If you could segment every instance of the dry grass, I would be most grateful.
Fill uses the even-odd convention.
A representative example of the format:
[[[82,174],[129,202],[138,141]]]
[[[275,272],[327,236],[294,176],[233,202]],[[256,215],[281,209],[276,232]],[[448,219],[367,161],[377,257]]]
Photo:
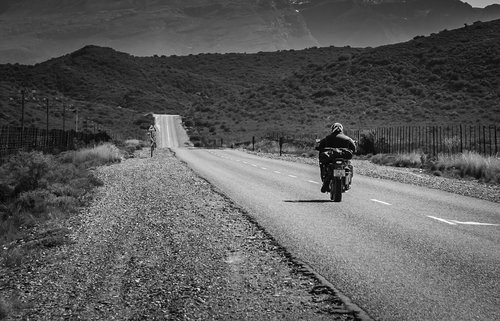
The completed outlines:
[[[463,177],[473,177],[485,182],[500,183],[500,160],[498,157],[484,156],[474,152],[465,152],[465,153],[453,155],[439,155],[437,162],[434,165],[435,169],[442,171],[453,171]]]
[[[73,157],[73,163],[78,164],[85,164],[92,163],[94,166],[99,165],[113,163],[121,161],[121,153],[119,149],[114,145],[109,143],[104,144],[100,145],[93,148],[88,148],[84,149],[74,152]]]
[[[374,155],[371,159],[372,162],[376,164],[389,166],[402,167],[407,167],[418,168],[423,166],[423,159],[424,159],[422,154],[417,152],[409,153],[397,154],[393,155],[391,154],[380,154]]]
[[[379,154],[375,155],[371,158],[371,162],[381,165],[400,167],[429,168],[434,174],[440,176],[446,173],[463,177],[472,177],[484,182],[500,184],[500,158],[496,157],[486,156],[481,155],[475,152],[466,152],[459,154],[447,155],[449,154],[440,154],[436,161],[427,161],[427,155],[419,152],[402,154]]]

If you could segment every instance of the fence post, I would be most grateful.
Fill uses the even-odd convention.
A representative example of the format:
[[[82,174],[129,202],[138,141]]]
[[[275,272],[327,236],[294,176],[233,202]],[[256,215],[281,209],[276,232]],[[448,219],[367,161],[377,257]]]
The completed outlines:
[[[483,133],[483,154],[486,155],[486,135],[485,126],[483,126],[483,131],[482,129]]]
[[[463,153],[463,139],[462,132],[463,134],[462,128],[462,124],[460,124],[460,153]]]
[[[495,124],[494,128],[494,132],[495,144],[495,156],[498,157],[498,152],[497,137],[497,129]]]
[[[412,150],[411,146],[413,130],[412,131],[412,126],[409,126],[408,129],[408,153],[411,153]]]
[[[255,151],[255,136],[252,136],[252,151]]]
[[[280,137],[279,140],[279,146],[280,156],[282,156],[282,151],[283,141],[283,137]]]

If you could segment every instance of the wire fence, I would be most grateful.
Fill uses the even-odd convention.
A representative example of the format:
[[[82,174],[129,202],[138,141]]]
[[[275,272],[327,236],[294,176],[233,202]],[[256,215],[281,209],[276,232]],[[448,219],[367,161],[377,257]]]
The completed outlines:
[[[452,126],[406,126],[386,127],[367,130],[352,130],[347,132],[351,137],[355,137],[361,145],[363,147],[371,152],[380,153],[401,153],[422,152],[430,155],[463,153],[465,151],[473,151],[483,155],[498,155],[500,128],[495,125],[484,126],[454,125]]]
[[[55,129],[50,130],[35,128],[7,127],[0,127],[0,164],[7,156],[22,150],[27,151],[37,150],[47,152],[59,152],[69,150],[73,150],[83,145],[88,145],[92,143],[98,143],[112,140],[113,138],[105,132],[94,133],[86,132],[77,132],[73,130],[66,131]]]
[[[406,153],[417,152],[431,155],[463,153],[465,151],[473,151],[483,155],[498,156],[499,148],[500,127],[495,125],[480,126],[462,125],[451,125],[447,126],[398,126],[367,129],[345,130],[346,135],[358,141],[359,152],[366,154],[371,153]],[[312,149],[316,138],[322,138],[315,135],[304,135],[288,134],[284,132],[268,132],[260,138],[279,142],[281,148],[283,144],[309,143]],[[255,145],[255,136],[252,139],[242,143]]]

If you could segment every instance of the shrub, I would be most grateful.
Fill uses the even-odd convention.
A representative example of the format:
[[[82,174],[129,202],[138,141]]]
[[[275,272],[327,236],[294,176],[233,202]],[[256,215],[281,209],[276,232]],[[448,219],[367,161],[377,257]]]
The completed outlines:
[[[462,177],[473,177],[481,180],[485,182],[500,183],[500,159],[488,156],[483,156],[475,152],[469,152],[471,151],[455,155],[439,155],[438,159],[435,166],[439,169],[454,170]]]
[[[86,168],[103,165],[107,164],[114,163],[121,161],[121,154],[118,148],[112,144],[106,143],[93,148],[88,148],[73,152],[73,163],[78,166]]]
[[[16,210],[20,212],[25,212],[33,214],[35,217],[39,217],[47,213],[47,205],[53,195],[47,190],[43,189],[37,189],[30,191],[24,192],[19,195],[15,203]]]
[[[40,152],[31,152],[29,153],[23,152],[18,153],[18,154],[11,156],[7,162],[0,167],[0,200],[5,202],[9,198],[15,197],[21,193],[46,186],[46,180],[44,177],[49,170],[54,167],[54,162],[53,157],[49,155],[45,155]]]
[[[420,153],[412,152],[414,153],[396,154],[397,155],[389,154],[377,154],[371,158],[371,162],[377,164],[389,166],[404,167],[417,167],[417,168],[422,166],[422,160],[424,159]]]
[[[0,320],[1,320],[7,317],[9,313],[10,309],[8,305],[4,300],[5,299],[0,298]]]
[[[401,167],[413,167],[417,168],[422,166],[422,157],[420,153],[412,152],[414,153],[402,154],[398,154],[395,161],[394,166]]]
[[[375,146],[375,136],[373,131],[362,131],[360,135],[360,140],[358,144],[358,153],[361,154],[370,154],[368,153],[374,154],[376,153]]]
[[[75,211],[85,200],[85,195],[96,186],[104,184],[83,166],[77,167],[73,162],[80,165],[79,160],[88,164],[87,158],[80,159],[77,155],[86,156],[92,154],[91,160],[98,159],[94,164],[100,164],[116,160],[117,149],[113,145],[94,148],[92,153],[86,151],[66,153],[57,157],[36,152],[28,153],[21,153],[11,156],[0,168],[0,242],[9,241],[18,237],[21,226],[31,227],[39,220],[44,220],[55,216],[66,215]]]

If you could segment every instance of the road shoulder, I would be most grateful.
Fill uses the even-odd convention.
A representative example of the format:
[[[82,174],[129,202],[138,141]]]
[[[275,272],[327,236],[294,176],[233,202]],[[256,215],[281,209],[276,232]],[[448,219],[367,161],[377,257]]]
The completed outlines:
[[[161,150],[152,158],[148,158],[146,149],[137,157],[118,164],[98,168],[95,173],[105,184],[97,190],[95,200],[75,217],[44,228],[64,231],[57,246],[44,247],[22,265],[14,268],[0,267],[0,297],[10,298],[17,303],[7,320],[39,319],[43,320],[82,319],[103,320],[117,319],[186,320],[266,320],[275,319],[298,320],[355,320],[364,316],[347,304],[348,299],[338,295],[332,287],[294,258],[245,213],[166,150]]]

